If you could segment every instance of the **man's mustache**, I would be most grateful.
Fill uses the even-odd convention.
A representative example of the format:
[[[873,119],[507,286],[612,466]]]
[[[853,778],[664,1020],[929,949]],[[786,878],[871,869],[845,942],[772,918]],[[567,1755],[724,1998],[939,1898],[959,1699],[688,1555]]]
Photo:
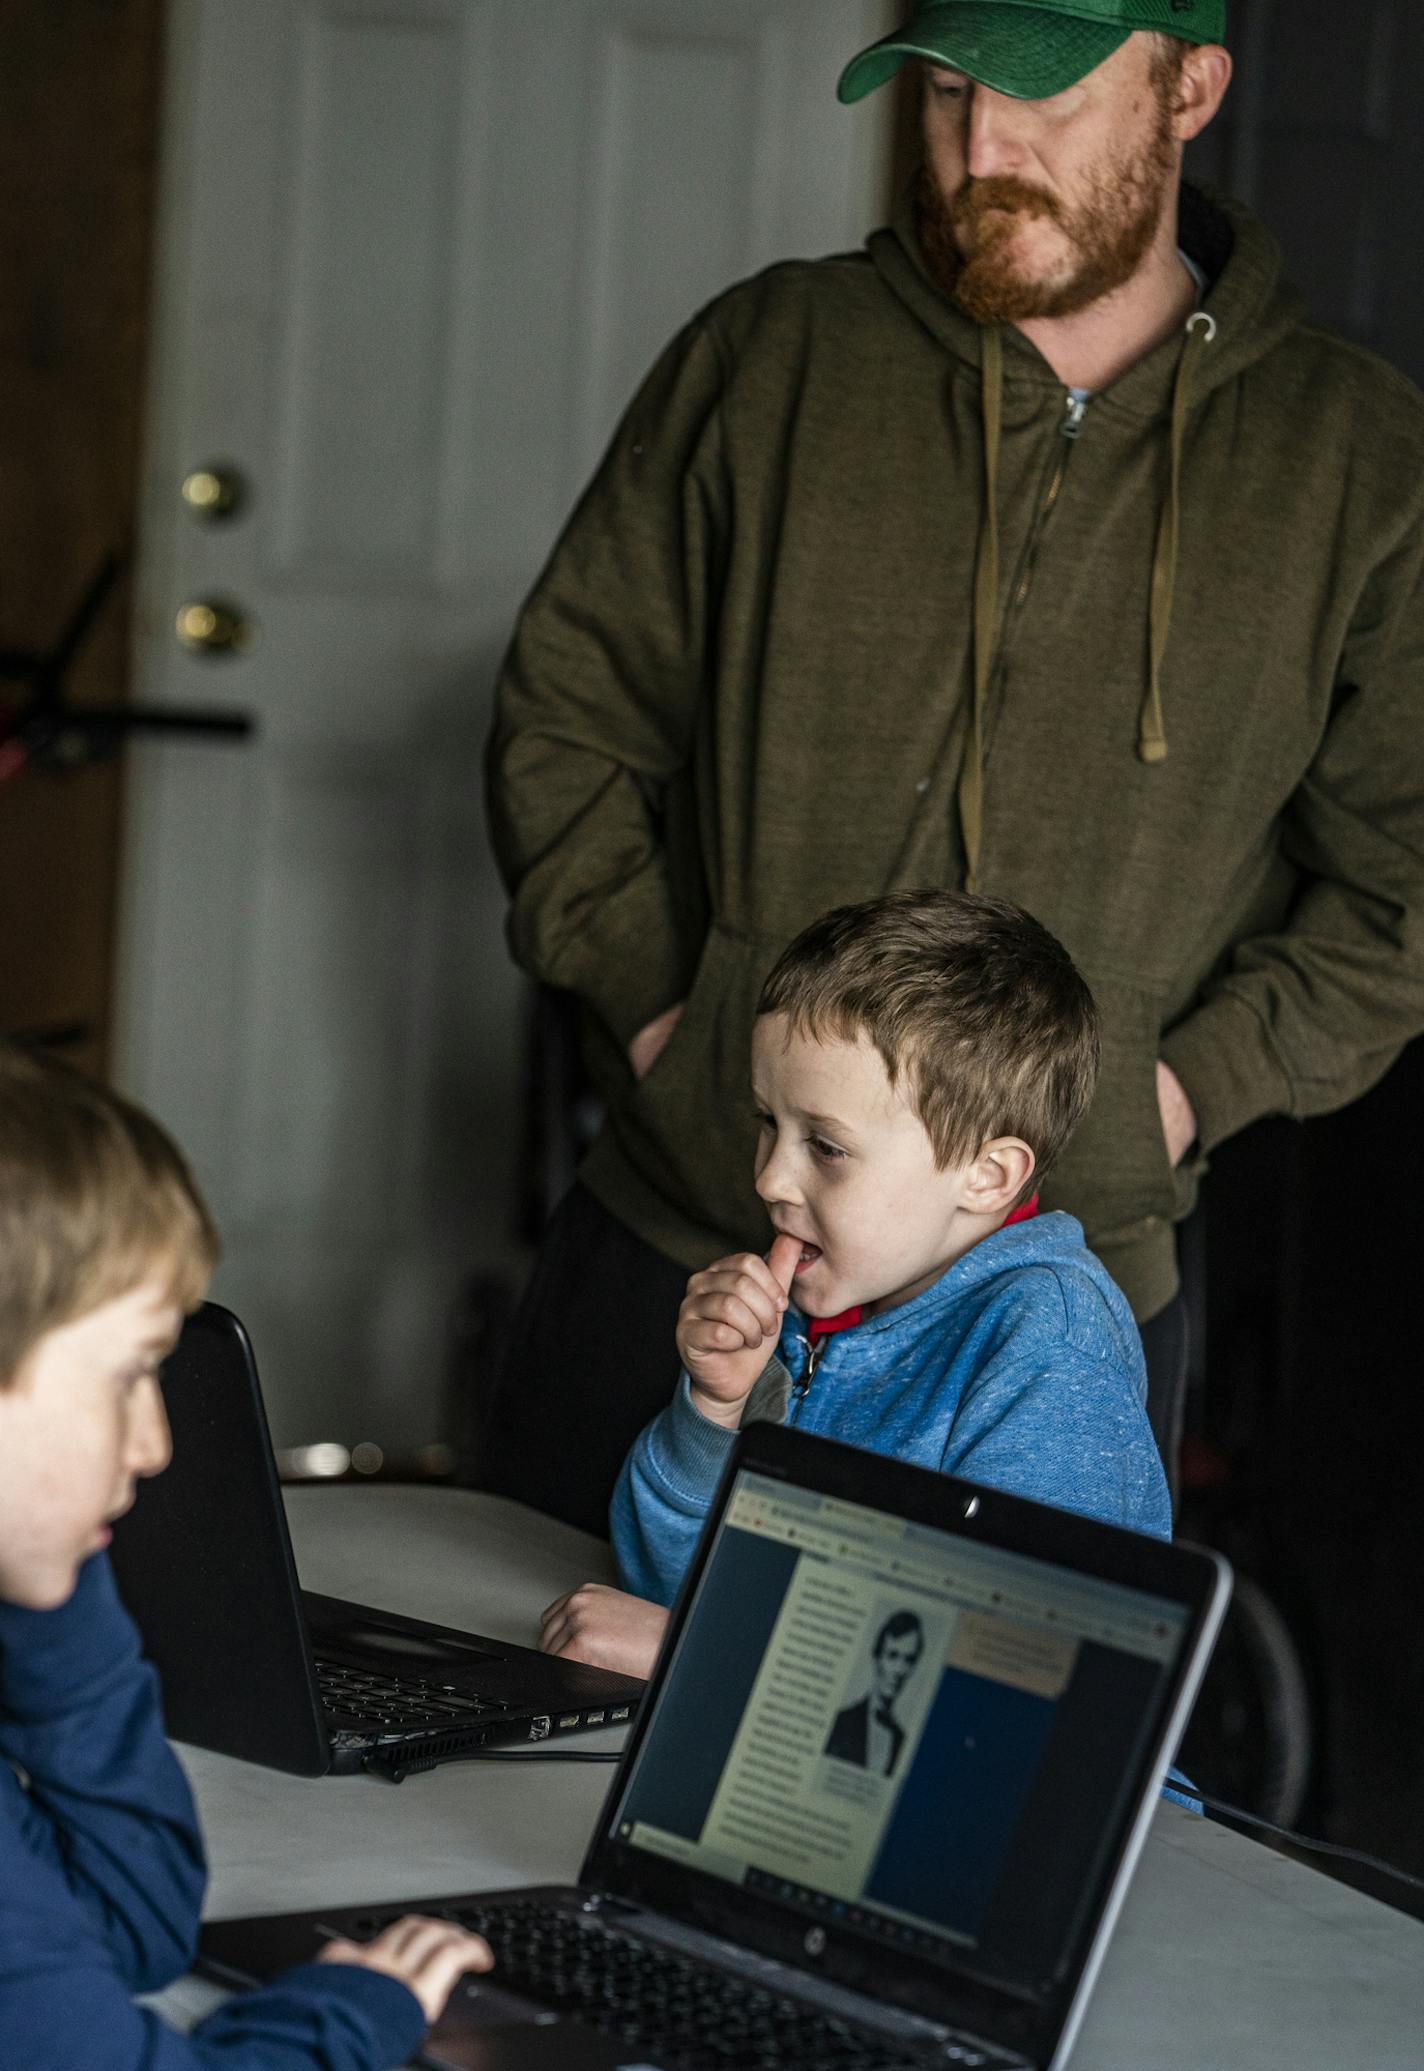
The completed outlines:
[[[1044,218],[1056,222],[1061,219],[1056,199],[1042,190],[1011,176],[989,176],[982,178],[968,178],[960,185],[950,204],[951,218],[957,230],[977,230],[982,228],[989,212],[997,210],[1032,218]]]

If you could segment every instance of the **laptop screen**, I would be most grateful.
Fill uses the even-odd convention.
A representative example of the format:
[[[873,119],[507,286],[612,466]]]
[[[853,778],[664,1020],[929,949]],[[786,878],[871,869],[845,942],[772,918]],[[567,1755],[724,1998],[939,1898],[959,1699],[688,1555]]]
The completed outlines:
[[[743,1469],[733,1487],[640,1749],[611,1813],[610,1838],[852,1931],[1037,1999],[1057,1987],[1135,1778],[1190,1618],[1187,1606]]]

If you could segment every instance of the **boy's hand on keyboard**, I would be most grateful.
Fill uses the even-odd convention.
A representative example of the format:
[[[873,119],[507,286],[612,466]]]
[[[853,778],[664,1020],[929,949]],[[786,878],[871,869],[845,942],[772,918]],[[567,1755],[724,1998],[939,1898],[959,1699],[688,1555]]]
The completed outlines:
[[[663,1607],[604,1584],[589,1583],[558,1599],[542,1613],[540,1651],[645,1679],[650,1676],[669,1616]]]
[[[733,1255],[692,1276],[679,1315],[675,1342],[689,1376],[693,1403],[702,1415],[729,1428],[736,1428],[745,1402],[776,1348],[802,1246],[798,1238],[778,1234],[765,1260],[751,1253]]]
[[[486,1941],[448,1922],[410,1915],[391,1924],[367,1944],[335,1939],[320,1950],[317,1961],[361,1967],[384,1974],[405,1985],[419,2002],[428,2024],[438,2020],[458,1979],[468,1972],[491,1970],[494,1958]]]

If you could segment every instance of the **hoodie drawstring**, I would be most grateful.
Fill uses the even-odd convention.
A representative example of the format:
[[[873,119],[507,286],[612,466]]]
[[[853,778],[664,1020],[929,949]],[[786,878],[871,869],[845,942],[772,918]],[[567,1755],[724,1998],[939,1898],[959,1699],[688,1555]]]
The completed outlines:
[[[1168,755],[1161,690],[1162,669],[1169,635],[1174,601],[1180,539],[1180,482],[1186,423],[1198,359],[1217,334],[1217,323],[1205,310],[1197,310],[1186,322],[1187,339],[1178,364],[1171,414],[1169,491],[1159,517],[1150,588],[1149,648],[1150,654],[1149,681],[1139,715],[1137,754],[1145,764],[1164,762]]]
[[[1002,423],[1003,377],[1002,338],[997,328],[985,327],[981,332],[981,404],[984,453],[984,500],[975,572],[973,642],[973,699],[958,789],[958,805],[966,863],[966,890],[978,891],[978,871],[982,842],[983,796],[983,732],[988,688],[997,647],[999,567],[998,476]]]
[[[998,483],[1003,401],[1003,355],[1000,331],[986,326],[981,332],[981,405],[984,457],[984,500],[977,554],[973,606],[973,698],[958,788],[958,808],[965,855],[967,890],[977,891],[983,832],[983,743],[988,690],[997,648],[1000,549]],[[1167,759],[1161,682],[1174,602],[1180,539],[1180,487],[1186,427],[1198,361],[1218,333],[1214,317],[1199,309],[1186,321],[1186,339],[1175,378],[1171,416],[1169,489],[1159,517],[1150,588],[1149,619],[1149,679],[1139,714],[1137,752],[1143,762],[1154,765]]]

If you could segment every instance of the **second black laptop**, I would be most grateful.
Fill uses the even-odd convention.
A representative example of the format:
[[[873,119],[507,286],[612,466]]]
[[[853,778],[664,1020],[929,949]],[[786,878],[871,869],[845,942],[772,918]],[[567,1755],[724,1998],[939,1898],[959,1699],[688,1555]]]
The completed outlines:
[[[330,1902],[319,1911],[207,1924],[201,1961],[228,1982],[270,1978],[337,1935],[369,1939],[407,1911],[439,1914],[487,1937],[498,1965],[458,1986],[420,2061],[463,2071],[1062,2071],[1226,1602],[1229,1576],[1219,1559],[772,1424],[741,1431],[669,1626],[648,1694],[575,1884],[379,1901],[332,1873]]]
[[[161,1379],[174,1441],[174,1464],[140,1489],[134,1509],[114,1527],[112,1558],[117,1582],[162,1682],[166,1729],[179,1740],[301,1775],[369,1770],[390,1780],[487,1747],[542,1740],[631,1719],[644,1689],[642,1682],[521,1647],[300,1589],[252,1348],[239,1320],[211,1302],[189,1318]]]

